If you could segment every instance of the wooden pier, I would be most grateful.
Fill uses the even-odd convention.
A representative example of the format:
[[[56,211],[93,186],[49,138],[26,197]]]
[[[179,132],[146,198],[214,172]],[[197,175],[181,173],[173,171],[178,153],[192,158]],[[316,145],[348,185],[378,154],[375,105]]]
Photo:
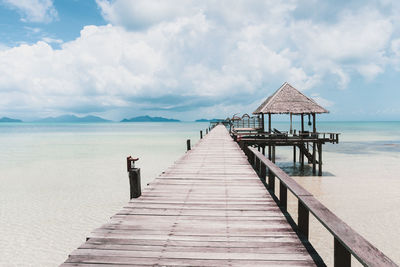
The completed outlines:
[[[206,135],[181,158],[144,189],[140,198],[133,199],[106,224],[95,230],[87,237],[87,241],[72,253],[62,266],[116,266],[121,265],[138,266],[325,266],[306,241],[308,230],[308,212],[313,213],[335,235],[335,266],[349,266],[350,253],[369,266],[397,266],[385,256],[336,217],[331,215],[327,209],[260,153],[252,148],[246,148],[244,153],[236,142],[235,143],[224,126],[218,125]],[[286,188],[293,192],[299,199],[299,225],[298,229],[287,221],[286,206]],[[281,202],[273,195],[274,190],[266,191],[266,170],[269,170],[269,184],[276,176],[281,182]],[[256,173],[248,159],[255,165]],[[324,220],[330,215],[328,224]]]

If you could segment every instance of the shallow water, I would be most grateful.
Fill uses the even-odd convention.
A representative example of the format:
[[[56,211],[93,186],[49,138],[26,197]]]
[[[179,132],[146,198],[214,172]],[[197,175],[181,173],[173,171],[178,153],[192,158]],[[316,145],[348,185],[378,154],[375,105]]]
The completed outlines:
[[[208,123],[139,123],[73,124],[0,124],[0,266],[56,266],[65,260],[69,252],[84,242],[87,234],[104,223],[128,201],[129,190],[125,159],[127,155],[138,156],[144,186],[180,157],[186,149],[186,139],[190,138],[194,144],[199,138],[199,130],[207,127]],[[329,122],[317,125],[320,131],[341,131],[340,145],[324,145],[324,177],[294,176],[297,180],[347,223],[399,264],[400,217],[398,210],[400,203],[400,122],[333,123]],[[311,241],[327,262],[331,264],[333,239],[315,220],[311,220]],[[277,153],[279,165],[295,175],[299,174],[292,162],[290,149],[278,148]],[[296,219],[295,198],[289,198],[289,207]],[[285,130],[287,123],[276,123],[272,126]]]

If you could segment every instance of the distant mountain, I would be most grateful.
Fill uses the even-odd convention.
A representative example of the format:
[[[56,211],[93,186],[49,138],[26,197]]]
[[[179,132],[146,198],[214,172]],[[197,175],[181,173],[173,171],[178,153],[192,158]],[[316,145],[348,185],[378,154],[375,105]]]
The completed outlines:
[[[199,119],[194,121],[197,122],[209,122],[220,121],[224,121],[221,119],[217,119],[213,118],[215,119]]]
[[[22,122],[22,120],[9,118],[7,117],[2,117],[4,118],[0,118],[0,122]]]
[[[121,122],[180,122],[180,120],[173,119],[169,119],[161,117],[152,117],[147,115],[145,116],[140,116],[129,119],[124,118],[126,119],[121,120]]]
[[[35,122],[50,123],[91,123],[106,122],[110,122],[110,120],[107,120],[100,117],[90,115],[88,116],[82,117],[78,117],[74,115],[61,115],[63,116],[53,117],[48,117],[37,121]]]

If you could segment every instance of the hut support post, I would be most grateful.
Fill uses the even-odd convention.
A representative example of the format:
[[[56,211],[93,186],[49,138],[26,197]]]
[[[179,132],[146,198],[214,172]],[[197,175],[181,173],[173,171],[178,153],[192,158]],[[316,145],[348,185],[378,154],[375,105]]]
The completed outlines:
[[[316,114],[314,113],[312,114],[313,120],[313,133],[316,133]]]
[[[301,114],[301,131],[303,134],[304,130],[304,114]]]
[[[290,113],[290,134],[294,133],[293,132],[292,127],[292,113]]]
[[[268,133],[271,134],[271,113],[268,113]],[[268,158],[270,161],[272,157],[271,156],[271,145],[268,145]]]
[[[263,145],[262,148],[262,153],[265,157],[265,145]]]
[[[264,115],[262,112],[261,116],[262,124],[262,132],[266,131],[265,130],[264,123]]]
[[[268,128],[270,134],[271,132],[271,113],[268,113]]]
[[[318,176],[322,176],[322,143],[318,142],[318,155],[319,157],[318,162],[319,168],[318,172]]]

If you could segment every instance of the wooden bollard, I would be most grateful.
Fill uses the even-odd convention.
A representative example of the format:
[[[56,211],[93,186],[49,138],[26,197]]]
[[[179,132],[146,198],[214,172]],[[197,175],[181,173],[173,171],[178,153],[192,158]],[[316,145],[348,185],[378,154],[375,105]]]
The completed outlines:
[[[141,196],[141,181],[140,168],[135,168],[135,161],[140,160],[137,158],[133,158],[131,156],[127,157],[127,170],[129,175],[130,189],[130,199],[135,198],[137,198]]]
[[[204,131],[200,130],[200,139],[204,138],[203,137],[203,132]]]
[[[190,139],[187,139],[187,151],[191,150],[191,144]]]

